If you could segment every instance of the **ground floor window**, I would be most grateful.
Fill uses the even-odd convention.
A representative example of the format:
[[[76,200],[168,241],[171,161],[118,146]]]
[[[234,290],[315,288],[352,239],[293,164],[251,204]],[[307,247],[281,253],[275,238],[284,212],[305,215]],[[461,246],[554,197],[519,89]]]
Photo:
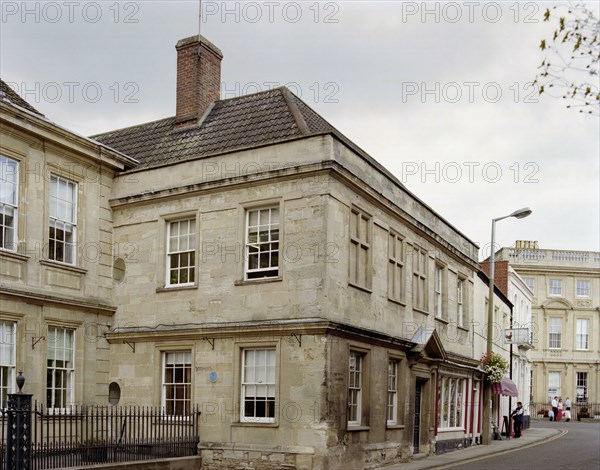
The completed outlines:
[[[548,397],[550,402],[555,396],[560,398],[561,394],[561,388],[560,371],[548,371]]]
[[[387,424],[392,425],[397,424],[398,408],[398,365],[399,361],[391,359],[388,362],[388,390],[387,413]]]
[[[445,376],[441,375],[438,397],[438,408],[439,412],[438,419],[438,428],[464,428],[463,419],[464,413],[465,379]]]
[[[576,372],[576,399],[577,403],[586,403],[588,400],[588,372]]]
[[[47,372],[47,407],[52,408],[63,409],[73,403],[74,350],[74,330],[70,329],[50,326],[48,327]]]
[[[349,372],[348,395],[348,425],[361,425],[362,406],[363,372],[363,354],[356,352],[350,352],[349,359]]]
[[[269,423],[275,421],[276,379],[276,351],[273,347],[272,349],[242,349],[241,405],[241,422],[265,422]]]
[[[7,394],[14,392],[15,376],[15,362],[16,358],[15,349],[16,343],[15,339],[16,335],[16,323],[9,321],[0,321],[0,408],[6,408],[7,404]]]
[[[163,352],[163,404],[166,414],[170,416],[182,416],[189,415],[191,402],[191,351],[178,351],[174,352]]]

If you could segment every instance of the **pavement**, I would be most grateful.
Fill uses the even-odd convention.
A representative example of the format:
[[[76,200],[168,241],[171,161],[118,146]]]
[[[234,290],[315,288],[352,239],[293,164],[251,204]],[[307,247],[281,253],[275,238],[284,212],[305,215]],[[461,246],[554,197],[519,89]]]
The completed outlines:
[[[441,469],[455,466],[461,463],[472,461],[533,446],[561,436],[566,432],[560,429],[538,428],[531,428],[524,430],[520,438],[514,438],[503,440],[493,440],[490,445],[476,445],[462,450],[458,450],[438,455],[425,456],[421,458],[413,456],[412,462],[395,464],[390,466],[381,467],[381,470],[408,470]]]

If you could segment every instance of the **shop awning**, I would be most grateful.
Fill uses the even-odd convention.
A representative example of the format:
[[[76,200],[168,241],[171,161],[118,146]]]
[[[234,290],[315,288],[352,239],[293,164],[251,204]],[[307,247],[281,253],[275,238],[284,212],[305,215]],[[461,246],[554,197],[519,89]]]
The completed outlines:
[[[518,396],[518,392],[516,384],[509,378],[504,378],[499,382],[493,383],[492,388],[493,394],[508,396],[516,397]]]

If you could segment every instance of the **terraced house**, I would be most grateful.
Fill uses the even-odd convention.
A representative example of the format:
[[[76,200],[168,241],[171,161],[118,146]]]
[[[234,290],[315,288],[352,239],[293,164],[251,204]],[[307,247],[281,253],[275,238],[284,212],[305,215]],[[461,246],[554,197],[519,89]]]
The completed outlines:
[[[108,382],[121,392],[112,401],[163,406],[167,414],[180,417],[198,404],[202,412],[199,450],[204,468],[231,468],[245,462],[259,468],[335,469],[366,468],[424,453],[442,452],[472,444],[481,431],[482,372],[474,355],[474,336],[486,330],[474,302],[478,247],[400,183],[393,175],[284,87],[220,101],[221,51],[202,36],[194,36],[177,43],[177,110],[173,117],[93,136],[97,154],[109,171],[102,174],[107,186],[97,194],[100,208],[84,209],[92,190],[83,182],[66,180],[62,198],[69,203],[69,190],[77,194],[80,236],[112,236],[113,246],[134,248],[114,251],[111,280],[110,262],[92,267],[82,261],[40,261],[40,270],[58,270],[63,283],[74,277],[87,295],[105,299],[106,306],[86,306],[107,325],[101,339],[103,370],[88,384],[92,372],[75,370],[84,392],[70,396],[70,400],[87,400],[86,391],[101,390],[92,400],[108,400]],[[20,254],[7,254],[13,264],[33,265]],[[40,211],[50,211],[50,201],[39,192]],[[16,154],[2,146],[5,157],[27,159],[26,152]],[[72,260],[82,260],[82,248],[75,249]],[[54,321],[66,315],[62,309],[51,315]],[[71,328],[77,329],[76,319],[69,317]],[[18,314],[3,311],[3,318]]]

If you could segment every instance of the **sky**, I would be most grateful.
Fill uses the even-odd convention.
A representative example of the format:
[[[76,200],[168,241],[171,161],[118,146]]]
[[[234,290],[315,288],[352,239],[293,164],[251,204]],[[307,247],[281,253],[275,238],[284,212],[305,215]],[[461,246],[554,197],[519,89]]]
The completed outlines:
[[[175,115],[176,41],[200,33],[223,51],[221,98],[227,98],[285,85],[359,146],[388,168],[408,189],[481,247],[480,258],[489,254],[491,221],[528,205],[533,212],[527,219],[505,219],[496,225],[496,245],[513,247],[516,240],[538,240],[540,248],[600,251],[600,117],[567,109],[564,100],[538,94],[532,83],[545,54],[539,49],[540,39],[550,37],[554,25],[542,21],[544,11],[556,3],[528,2],[271,1],[264,2],[208,1],[115,1],[15,2],[1,0],[0,77],[49,119],[79,134],[88,135]]]

